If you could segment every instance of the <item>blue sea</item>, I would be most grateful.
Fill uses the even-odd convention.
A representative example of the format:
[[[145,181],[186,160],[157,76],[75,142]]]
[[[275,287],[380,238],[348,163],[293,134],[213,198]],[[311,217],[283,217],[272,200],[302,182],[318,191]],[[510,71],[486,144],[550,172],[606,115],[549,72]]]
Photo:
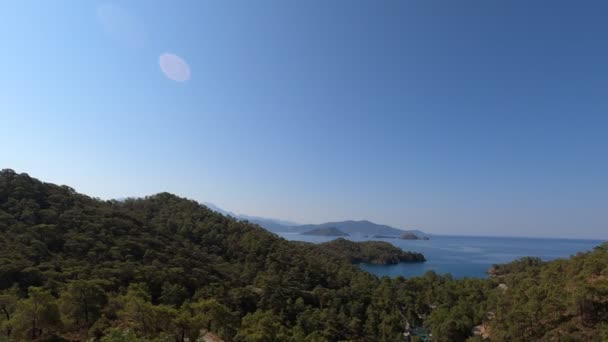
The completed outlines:
[[[559,258],[566,258],[579,252],[589,251],[604,241],[598,240],[559,239],[531,238],[495,237],[452,236],[439,236],[433,235],[430,240],[372,239],[362,237],[352,236],[346,238],[355,241],[386,241],[404,250],[420,252],[424,255],[427,261],[423,263],[402,263],[394,265],[381,265],[361,264],[360,266],[367,271],[378,276],[387,276],[394,277],[399,276],[410,277],[419,276],[430,270],[440,274],[451,273],[454,278],[474,277],[483,278],[487,277],[486,271],[494,264],[507,263],[519,258],[527,256],[539,257],[544,260],[551,260]],[[277,233],[285,239],[318,243],[329,241],[337,237],[331,237],[302,235],[295,233]]]

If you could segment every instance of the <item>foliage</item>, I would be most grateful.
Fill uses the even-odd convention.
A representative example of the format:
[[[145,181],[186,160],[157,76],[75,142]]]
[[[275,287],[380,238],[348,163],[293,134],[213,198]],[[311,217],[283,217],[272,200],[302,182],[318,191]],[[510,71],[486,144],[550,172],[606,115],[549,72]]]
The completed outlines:
[[[491,327],[497,340],[514,339],[522,341],[548,341],[568,338],[575,341],[602,341],[602,323],[608,322],[608,244],[604,244],[587,253],[581,253],[567,260],[557,260],[542,264],[534,263],[529,267],[521,267],[521,260],[507,267],[516,271],[504,274],[497,278],[509,288],[497,296],[492,304],[495,308],[496,316],[491,322]]]
[[[482,323],[489,325],[493,341],[557,340],[566,337],[572,340],[600,340],[608,334],[608,245],[601,245],[591,252],[547,263],[529,259],[498,267],[495,278],[457,280],[430,272],[423,276],[412,278],[380,279],[359,269],[353,262],[391,263],[402,261],[422,261],[423,255],[405,252],[383,242],[354,243],[343,239],[320,245],[287,241],[255,225],[223,216],[195,202],[164,193],[140,199],[104,201],[79,194],[69,187],[48,184],[10,170],[2,170],[0,176],[0,340],[193,341],[205,334],[212,334],[228,341],[399,341],[408,326],[430,329],[436,341],[476,340],[471,328]]]
[[[334,240],[316,245],[325,253],[334,257],[345,259],[352,263],[392,264],[403,262],[422,262],[426,260],[422,254],[414,252],[407,252],[387,242],[377,241],[372,241],[354,242],[343,238],[339,238]]]

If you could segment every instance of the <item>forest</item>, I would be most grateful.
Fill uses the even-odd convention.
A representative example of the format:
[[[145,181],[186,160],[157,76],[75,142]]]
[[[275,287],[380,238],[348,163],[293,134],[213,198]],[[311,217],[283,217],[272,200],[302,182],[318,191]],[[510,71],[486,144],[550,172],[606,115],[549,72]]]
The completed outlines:
[[[254,224],[223,216],[194,201],[163,193],[143,198],[106,201],[80,194],[70,187],[44,183],[25,174],[6,169],[0,172],[0,341],[360,341],[390,341],[421,340],[417,335],[406,337],[413,326],[428,330],[436,341],[608,341],[608,243],[588,252],[549,262],[527,258],[493,268],[489,279],[455,279],[430,272],[421,277],[378,278],[360,269],[353,262],[372,262],[423,261],[423,255],[393,250],[390,246],[351,243],[341,238],[326,246],[286,241]]]
[[[394,264],[402,262],[422,262],[426,261],[424,255],[418,252],[404,251],[397,247],[389,243],[381,241],[367,241],[355,242],[342,238],[338,238],[328,242],[316,244],[293,241],[294,244],[305,244],[308,249],[316,249],[319,253],[331,258],[341,259],[351,263],[390,264]]]

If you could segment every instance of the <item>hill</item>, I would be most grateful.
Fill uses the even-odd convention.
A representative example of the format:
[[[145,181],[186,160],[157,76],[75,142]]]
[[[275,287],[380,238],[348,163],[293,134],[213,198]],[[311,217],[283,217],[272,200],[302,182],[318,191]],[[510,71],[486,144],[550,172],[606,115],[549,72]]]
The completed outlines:
[[[534,259],[524,259],[505,265],[496,265],[491,279],[456,279],[431,272],[416,278],[378,278],[353,266],[350,262],[390,262],[395,255],[386,245],[358,244],[342,239],[319,245],[287,241],[257,226],[221,215],[196,202],[165,193],[138,199],[103,201],[80,194],[70,187],[50,184],[4,169],[0,176],[0,341],[192,341],[202,336],[218,336],[226,341],[400,341],[406,332],[411,335],[432,333],[434,341],[480,341],[473,333],[483,331],[493,341],[602,341],[608,338],[608,243],[567,259],[544,262]]]
[[[347,220],[349,221],[330,222],[319,224],[313,224],[290,226],[267,226],[261,225],[265,228],[274,232],[289,232],[300,233],[316,229],[336,228],[350,235],[380,235],[393,236],[397,237],[406,232],[411,232],[420,236],[425,236],[425,233],[417,230],[403,230],[384,225],[374,223],[366,220],[357,221]]]
[[[422,254],[413,252],[406,252],[397,247],[387,242],[375,241],[355,242],[341,238],[317,245],[326,253],[336,257],[343,258],[349,262],[354,263],[389,264],[396,264],[402,262],[424,262],[425,258]]]
[[[410,240],[427,240],[431,239],[427,236],[420,236],[411,232],[407,232],[402,234],[399,236],[399,239]]]
[[[487,322],[491,330],[492,340],[551,341],[563,340],[578,341],[608,341],[608,242],[587,253],[580,253],[568,259],[558,259],[547,263],[535,258],[523,258],[505,265],[496,265],[492,268],[495,280],[503,284],[495,297],[490,302],[490,309],[495,316]]]
[[[237,219],[243,221],[247,221],[259,225],[264,228],[270,231],[275,232],[280,232],[287,231],[289,227],[298,225],[297,223],[281,220],[263,217],[246,215],[242,214],[237,214],[223,209],[210,202],[205,202],[204,205],[208,208],[225,216],[229,216]]]
[[[224,215],[229,216],[245,221],[256,224],[269,231],[277,233],[282,233],[286,232],[293,233],[303,233],[315,229],[336,228],[350,235],[365,235],[370,236],[377,235],[392,238],[397,238],[405,233],[409,233],[414,234],[420,237],[427,237],[429,235],[419,230],[405,230],[396,228],[386,225],[377,224],[366,220],[357,221],[351,220],[334,222],[330,222],[319,224],[308,224],[302,225],[295,223],[275,219],[244,215],[238,215],[220,208],[210,203],[205,203],[209,208]]]
[[[18,174],[11,170],[0,172],[0,306],[4,314],[0,316],[0,331],[11,340],[33,340],[62,339],[77,340],[134,334],[133,339],[195,340],[203,329],[230,341],[283,341],[311,339],[318,340],[370,340],[379,334],[377,320],[387,314],[387,307],[375,306],[373,298],[379,279],[350,264],[352,258],[364,260],[370,256],[344,255],[327,252],[322,246],[289,242],[257,226],[221,215],[196,202],[165,193],[138,199],[103,201],[80,194],[70,187],[44,183],[25,174]],[[403,330],[398,320],[388,324],[387,336],[398,336]]]
[[[325,228],[320,228],[312,229],[312,230],[301,233],[303,235],[327,236],[349,236],[349,234],[343,232],[337,228],[333,227],[329,227]]]

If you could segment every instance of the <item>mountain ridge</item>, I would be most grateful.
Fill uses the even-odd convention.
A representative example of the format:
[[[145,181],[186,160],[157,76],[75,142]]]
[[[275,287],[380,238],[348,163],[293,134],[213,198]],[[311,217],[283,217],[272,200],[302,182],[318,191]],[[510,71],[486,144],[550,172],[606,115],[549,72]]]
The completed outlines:
[[[327,228],[319,228],[308,231],[301,233],[303,235],[324,236],[348,236],[350,235],[334,227],[329,227]]]
[[[405,233],[412,233],[421,236],[428,236],[428,234],[419,230],[408,230],[396,228],[387,225],[379,224],[366,220],[347,220],[343,221],[329,222],[318,224],[308,224],[296,226],[292,226],[280,227],[286,229],[283,231],[274,231],[275,232],[286,232],[299,233],[315,229],[318,229],[334,227],[350,235],[388,235],[399,236]],[[272,231],[271,227],[265,227],[261,226]]]
[[[235,213],[221,208],[209,202],[202,202],[208,208],[226,216],[230,216],[245,221],[256,224],[269,231],[275,233],[302,233],[316,229],[335,228],[350,235],[389,235],[397,237],[405,233],[409,233],[417,235],[421,237],[427,237],[432,235],[417,229],[402,229],[382,224],[378,224],[368,220],[347,220],[327,222],[316,224],[303,224],[277,219]]]

